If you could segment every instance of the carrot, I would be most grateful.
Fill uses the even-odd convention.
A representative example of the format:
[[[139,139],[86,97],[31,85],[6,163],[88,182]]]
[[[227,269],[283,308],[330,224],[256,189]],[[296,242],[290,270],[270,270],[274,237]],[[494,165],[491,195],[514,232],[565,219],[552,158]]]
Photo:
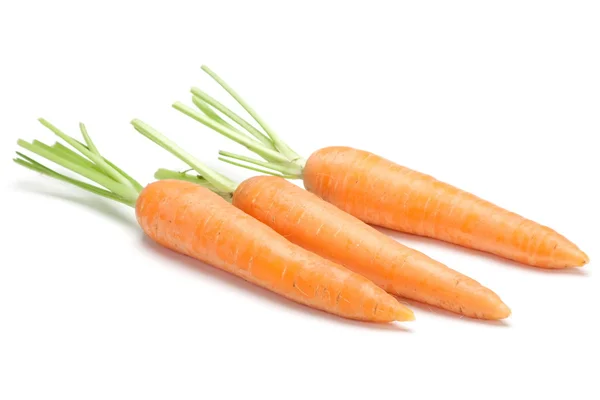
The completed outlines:
[[[501,208],[474,195],[437,180],[432,177],[401,166],[368,152],[344,147],[329,147],[313,153],[306,164],[304,171],[304,182],[307,188],[333,204],[369,223],[408,233],[435,238],[463,246],[491,253],[529,265],[547,268],[560,268],[582,266],[590,260],[578,247],[556,231]],[[367,189],[380,197],[363,196]],[[334,182],[340,182],[340,186],[336,188]],[[357,183],[351,177],[362,180]]]
[[[345,268],[294,245],[270,228],[238,209],[210,190],[195,184],[178,180],[168,180],[152,183],[144,188],[136,181],[101,155],[82,124],[81,128],[86,144],[80,143],[44,120],[39,121],[73,147],[78,153],[61,144],[49,146],[37,141],[29,143],[19,139],[20,146],[40,156],[58,164],[94,182],[92,184],[63,175],[18,152],[15,162],[32,170],[75,185],[85,190],[135,208],[137,220],[143,231],[156,242],[168,248],[219,268],[302,304],[348,318],[367,321],[383,322],[414,319],[413,313],[387,293],[365,278]],[[222,187],[230,182],[217,174],[209,175]]]
[[[182,160],[202,177],[161,169],[154,175],[158,179],[180,179],[200,184],[217,192],[223,197],[231,200],[233,205],[267,225],[292,242],[325,258],[345,266],[369,279],[388,292],[397,295],[412,299],[471,317],[486,319],[501,319],[509,316],[510,310],[495,293],[473,280],[422,254],[399,243],[354,217],[280,177],[259,176],[248,179],[238,185],[228,184],[218,187],[220,180],[215,180],[216,172],[211,170],[148,125],[136,119],[132,123],[138,131]]]
[[[192,89],[194,103],[205,113],[198,112],[180,103],[173,104],[176,109],[248,148],[262,157],[264,161],[222,151],[221,159],[232,164],[290,179],[302,179],[306,189],[365,222],[399,231],[433,238],[490,253],[536,267],[547,268],[562,268],[582,266],[589,262],[589,257],[573,243],[555,231],[429,176],[399,165],[369,152],[346,147],[330,147],[318,150],[305,160],[287,146],[279,137],[238,94],[211,70],[204,66],[202,68],[239,102],[258,123],[272,142],[270,146],[248,136],[222,119],[213,108],[229,117],[234,113],[196,87]],[[241,127],[247,130],[250,124],[244,121]]]

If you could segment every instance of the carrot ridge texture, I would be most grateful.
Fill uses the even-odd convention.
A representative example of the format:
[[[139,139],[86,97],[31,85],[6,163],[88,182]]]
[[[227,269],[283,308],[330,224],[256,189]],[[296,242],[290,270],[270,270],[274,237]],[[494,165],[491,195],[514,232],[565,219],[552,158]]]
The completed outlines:
[[[485,319],[501,319],[510,316],[510,310],[495,293],[472,279],[417,251],[407,247],[311,193],[279,177],[258,176],[243,181],[233,195],[233,205],[267,225],[292,242],[325,258],[345,266],[369,279],[389,293],[426,303],[471,317]]]
[[[351,319],[379,322],[415,319],[412,311],[401,304],[393,297],[364,277],[293,244],[270,228],[238,209],[210,190],[189,182],[174,180],[162,180],[146,186],[141,193],[135,206],[137,219],[144,232],[158,243],[168,248],[212,265],[302,304]]]
[[[555,231],[427,175],[399,165],[369,152],[346,147],[327,147],[314,152],[307,161],[303,173],[303,179],[306,189],[365,222],[403,232],[435,238],[466,247],[476,249],[533,266],[545,268],[561,268],[582,266],[589,262],[588,256],[573,243]]]

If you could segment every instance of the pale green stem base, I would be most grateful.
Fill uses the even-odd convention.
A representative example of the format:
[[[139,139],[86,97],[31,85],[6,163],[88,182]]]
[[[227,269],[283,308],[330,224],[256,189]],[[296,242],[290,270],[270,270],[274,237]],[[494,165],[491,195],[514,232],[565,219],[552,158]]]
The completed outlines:
[[[139,119],[135,119],[130,122],[137,131],[172,154],[178,158],[194,170],[207,182],[213,187],[215,191],[225,193],[232,192],[236,189],[237,184],[225,176],[210,168],[202,163],[190,154],[185,151],[174,142],[158,131]]]
[[[185,172],[179,172],[171,170],[161,168],[155,172],[154,177],[159,180],[164,180],[169,179],[180,180],[190,182],[199,185],[208,189],[212,191],[222,197],[229,202],[231,202],[233,197],[233,192],[221,192],[219,191],[205,179],[203,177],[196,175],[192,175]]]

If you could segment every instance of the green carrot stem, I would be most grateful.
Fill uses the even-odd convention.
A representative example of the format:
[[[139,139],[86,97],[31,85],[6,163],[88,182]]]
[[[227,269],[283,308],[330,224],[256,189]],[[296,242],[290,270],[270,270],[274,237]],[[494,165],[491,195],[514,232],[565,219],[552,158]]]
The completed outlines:
[[[222,118],[214,111],[210,105],[200,98],[192,94],[192,101],[196,107],[204,113],[207,117],[211,119],[217,124],[219,124],[226,128],[238,133],[242,136],[250,138],[247,133],[239,129],[228,122]],[[271,142],[270,147],[275,150]]]
[[[131,186],[139,192],[143,189],[143,186],[137,181],[116,165],[112,162],[106,158],[102,157],[106,163],[110,166],[126,179],[130,182]],[[70,149],[58,142],[56,142],[52,147],[59,147],[63,149],[68,152],[72,153],[74,157],[79,157],[82,161],[86,161],[91,164],[91,166],[97,169],[102,173],[102,170],[86,159],[80,156],[74,152]],[[83,146],[86,145],[79,143]],[[101,156],[99,152],[98,154]]]
[[[184,180],[195,183],[208,189],[215,190],[214,186],[210,184],[207,180],[199,175],[191,175],[185,172],[176,171],[162,168],[160,168],[155,172],[154,177],[159,180],[172,179]]]
[[[128,200],[135,200],[138,193],[129,186],[115,181],[110,177],[95,170],[62,157],[58,152],[50,150],[52,148],[48,146],[44,147],[39,144],[31,144],[19,138],[18,145],[46,159],[64,167],[90,180],[95,182],[121,197]]]
[[[205,115],[211,119],[216,123],[221,125],[235,132],[239,133],[239,135],[247,137],[247,133],[239,129],[228,122],[219,116],[208,103],[201,98],[195,95],[192,95],[192,101]],[[271,149],[275,151],[276,150],[270,139],[263,135],[264,140],[261,140],[262,144]]]
[[[99,167],[105,171],[107,175],[111,177],[118,182],[129,186],[129,181],[111,167],[97,154],[89,150],[89,149],[73,138],[65,134],[56,127],[41,117],[39,121],[46,127],[86,157],[95,163]]]
[[[221,192],[219,191],[205,179],[203,177],[196,175],[191,175],[184,172],[180,172],[162,168],[155,171],[154,177],[159,180],[170,179],[182,180],[196,184],[204,187],[214,192],[230,202],[232,198],[232,192]]]
[[[198,88],[195,87],[191,89],[192,94],[218,110],[245,129],[263,144],[271,149],[276,150],[276,149],[271,140],[252,125],[218,101]]]
[[[203,114],[179,102],[177,102],[172,105],[176,109],[226,137],[242,145],[267,160],[273,162],[280,162],[284,163],[289,161],[286,157],[278,152],[273,150],[254,140],[233,130],[227,128],[217,123]]]
[[[224,157],[218,157],[219,160],[232,165],[250,170],[264,174],[275,176],[287,179],[295,179],[295,176],[281,174],[272,170],[267,169],[241,163],[235,161]]]
[[[79,164],[87,168],[96,170],[100,173],[104,174],[104,171],[86,158],[81,156],[69,148],[63,145],[59,142],[56,142],[50,147],[62,157],[71,161]],[[35,144],[43,144],[35,139],[33,142]]]
[[[192,102],[205,114],[216,122],[221,124],[230,129],[237,131],[241,134],[245,134],[231,124],[219,116],[205,101],[198,97],[192,94]]]
[[[100,154],[98,150],[94,144],[90,136],[89,135],[85,126],[83,123],[79,123],[80,130],[81,132],[87,145],[87,148],[93,153],[98,155]]]
[[[178,171],[174,171],[170,169],[160,168],[154,173],[154,177],[159,180],[168,179],[177,179],[183,181],[191,182],[206,188],[214,192],[219,192],[219,190],[203,177],[197,174],[192,175],[185,172]]]
[[[267,162],[255,159],[245,156],[221,150],[218,155],[225,157],[242,161],[279,172],[284,175],[289,176],[301,176],[302,170],[295,164],[288,162],[287,165]]]
[[[143,186],[137,181],[120,168],[116,165],[107,159],[103,158],[105,162],[113,168],[126,179],[130,182],[131,186],[139,193],[143,190]]]
[[[304,161],[300,155],[295,152],[285,143],[278,136],[270,127],[243,98],[232,89],[229,85],[207,66],[203,65],[201,68],[210,76],[225,90],[247,111],[264,130],[271,139],[277,149],[290,161],[295,162],[302,166],[304,165]]]
[[[60,142],[56,142],[51,146],[54,148],[61,151],[65,158],[69,158],[87,166],[88,167],[96,170],[103,173],[103,170],[99,168],[94,164],[85,158],[79,155],[67,147],[61,144]],[[139,192],[143,189],[142,185],[120,168],[109,160],[103,157],[104,161],[130,182],[131,186]]]
[[[135,119],[130,122],[135,128],[139,132],[178,158],[192,168],[202,176],[220,192],[233,192],[237,186],[233,181],[208,167],[178,146],[178,145],[150,126],[139,119]]]
[[[17,154],[20,158],[13,159],[14,162],[26,168],[53,178],[59,180],[72,184],[84,190],[109,199],[117,201],[132,207],[135,207],[135,202],[121,197],[107,190],[102,189],[79,180],[66,176],[46,167],[32,159],[21,153],[17,152]]]
[[[65,182],[69,183],[94,194],[134,207],[138,196],[142,189],[140,184],[115,165],[111,163],[102,156],[93,142],[84,125],[80,123],[80,129],[85,141],[86,145],[67,135],[43,119],[39,119],[41,123],[77,150],[80,154],[58,142],[50,146],[34,139],[32,144],[20,139],[17,142],[19,146],[32,152],[104,187],[104,189],[86,182],[59,173],[22,153],[18,152],[14,162],[26,168]]]

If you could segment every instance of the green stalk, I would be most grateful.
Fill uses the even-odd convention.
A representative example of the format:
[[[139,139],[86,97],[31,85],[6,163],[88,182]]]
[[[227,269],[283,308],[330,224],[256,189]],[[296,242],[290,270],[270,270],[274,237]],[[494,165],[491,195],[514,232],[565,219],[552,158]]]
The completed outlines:
[[[192,94],[192,102],[205,114],[216,122],[232,130],[239,132],[241,134],[245,134],[240,131],[228,122],[219,116],[205,101],[198,97]]]
[[[117,195],[111,192],[97,187],[76,179],[68,177],[42,165],[34,160],[19,152],[17,154],[20,158],[13,159],[14,162],[26,168],[53,178],[69,183],[94,194],[113,200],[117,201],[132,207],[135,207],[135,201],[128,200]]]
[[[46,127],[93,162],[99,167],[103,169],[108,175],[118,182],[129,186],[129,181],[111,167],[97,154],[91,151],[76,140],[65,134],[53,125],[41,117],[39,121]]]
[[[113,168],[126,179],[130,182],[131,185],[138,193],[142,191],[144,187],[137,181],[116,165],[107,159],[103,158],[105,162]]]
[[[278,152],[266,147],[259,142],[217,123],[203,114],[202,114],[179,102],[177,102],[172,105],[176,109],[226,137],[244,146],[254,152],[268,161],[285,163],[290,161],[286,157]]]
[[[20,146],[40,156],[66,168],[78,174],[99,184],[112,192],[117,194],[129,200],[137,198],[137,194],[127,185],[123,185],[122,183],[116,182],[110,177],[90,168],[72,161],[67,160],[57,153],[50,151],[39,145],[31,144],[23,140],[19,139],[17,143]]]
[[[140,193],[143,188],[143,186],[137,181],[116,165],[109,160],[103,157],[105,162],[122,176],[129,181],[130,185]],[[59,149],[65,152],[65,155],[70,153],[70,157],[77,157],[82,163],[85,162],[90,165],[90,167],[94,168],[100,172],[104,172],[89,161],[68,148],[57,141],[52,147]],[[79,143],[83,146],[85,145]]]
[[[96,183],[104,188],[61,174],[47,167],[22,153],[18,152],[14,162],[28,169],[71,184],[94,194],[134,207],[138,196],[142,189],[141,185],[115,165],[104,159],[92,141],[84,125],[80,124],[81,131],[87,146],[79,142],[75,139],[63,133],[45,120],[39,119],[43,124],[81,153],[83,156],[57,142],[52,147],[34,139],[33,144],[20,139],[16,142],[21,147]]]
[[[247,111],[264,130],[271,139],[277,149],[290,161],[296,163],[301,166],[303,166],[305,162],[300,155],[295,152],[285,143],[278,136],[269,126],[242,97],[233,90],[229,85],[207,66],[203,65],[201,68],[210,76],[225,90]]]
[[[264,145],[276,151],[276,149],[271,140],[257,129],[249,123],[225,106],[198,88],[195,87],[191,89],[192,94],[218,110],[224,114],[245,129]]]
[[[209,168],[202,163],[165,136],[141,120],[135,119],[130,122],[136,130],[175,156],[192,168],[202,176],[220,192],[233,192],[237,186],[234,182],[223,175]]]
[[[271,170],[250,165],[243,164],[224,157],[218,157],[219,160],[232,165],[250,170],[264,174],[275,176],[287,179],[296,179],[296,176],[286,175],[280,174]]]
[[[237,133],[242,136],[247,137],[251,139],[247,134],[231,124],[222,118],[212,109],[210,105],[200,98],[192,94],[192,101],[197,108],[204,113],[207,117],[211,119],[216,123]],[[272,144],[273,143],[269,143],[269,147],[275,150]]]
[[[89,150],[93,153],[98,155],[100,154],[98,150],[91,139],[91,138],[88,134],[87,130],[84,124],[80,123],[79,125],[82,136],[83,136]]]
[[[224,156],[220,159],[225,158],[240,160],[245,162],[263,167],[279,172],[284,175],[289,176],[301,176],[302,170],[296,165],[291,163],[287,163],[287,165],[272,163],[254,159],[250,157],[245,156],[221,150],[218,155]]]
[[[208,181],[202,177],[197,175],[191,175],[184,172],[179,172],[171,170],[161,168],[155,172],[154,177],[159,180],[169,179],[173,179],[185,181],[193,183],[206,188],[221,196],[227,201],[231,202],[232,198],[232,192],[220,192],[212,185]]]
[[[172,179],[183,180],[197,184],[211,190],[215,191],[216,189],[213,185],[209,183],[206,179],[199,175],[191,175],[186,172],[180,172],[162,168],[160,168],[155,172],[154,177],[159,180]]]
[[[81,156],[72,150],[58,142],[55,142],[51,147],[58,154],[64,158],[79,164],[88,168],[93,169],[103,174],[105,172],[100,168],[99,168],[93,163],[87,159]],[[40,141],[34,140],[33,143],[41,143]]]

